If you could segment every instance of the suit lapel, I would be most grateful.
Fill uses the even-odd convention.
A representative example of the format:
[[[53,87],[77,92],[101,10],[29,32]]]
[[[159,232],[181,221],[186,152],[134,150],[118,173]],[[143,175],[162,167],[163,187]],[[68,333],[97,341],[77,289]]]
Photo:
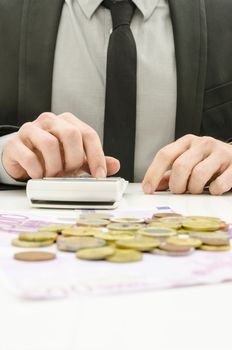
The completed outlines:
[[[22,19],[20,49],[19,72],[19,102],[18,106],[19,122],[22,123],[28,120],[32,120],[42,112],[51,110],[51,105],[52,81],[54,55],[59,22],[64,0],[24,0]]]
[[[178,138],[188,133],[199,134],[200,132],[204,92],[206,70],[207,58],[207,33],[205,7],[204,0],[169,0],[170,10],[173,26],[177,67],[177,105],[176,126],[175,137]]]

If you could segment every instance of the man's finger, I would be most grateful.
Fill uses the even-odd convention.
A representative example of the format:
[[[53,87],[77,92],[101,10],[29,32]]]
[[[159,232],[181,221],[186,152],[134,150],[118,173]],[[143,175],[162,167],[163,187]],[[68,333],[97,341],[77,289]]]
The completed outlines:
[[[3,152],[3,164],[6,170],[10,176],[17,180],[26,180],[29,178],[34,178],[34,179],[43,177],[43,168],[36,154],[27,147],[19,140],[11,140],[10,143],[5,145]]]
[[[180,139],[175,142],[168,145],[163,148],[158,152],[149,168],[146,173],[143,182],[143,189],[145,193],[150,194],[154,192],[157,188],[161,180],[165,173],[172,165],[175,160],[190,147],[192,140],[191,135],[187,135],[187,136]]]
[[[47,131],[57,138],[62,146],[63,155],[63,159],[62,159],[65,172],[71,172],[80,169],[84,161],[84,154],[81,130],[80,126],[78,126],[63,119],[58,116],[54,116],[49,114],[44,113],[38,118],[36,123],[43,129]]]
[[[48,132],[36,126],[31,123],[25,123],[20,129],[18,133],[19,137],[25,145],[33,151],[34,148],[39,151],[44,162],[45,174],[43,175],[49,177],[54,176],[63,169],[63,164],[61,154],[60,145],[58,139],[54,136]]]
[[[193,169],[198,169],[197,164],[201,162],[204,158],[208,156],[208,149],[202,147],[197,145],[190,148],[176,159],[173,164],[169,183],[169,187],[172,192],[178,194],[186,192],[188,185],[189,179],[191,175]]]
[[[58,116],[66,120],[72,124],[75,125],[79,128],[82,135],[83,145],[85,153],[88,163],[91,175],[95,177],[105,177],[107,174],[106,162],[105,158],[100,139],[98,135],[95,130],[69,113],[65,113]]]
[[[212,153],[212,154],[194,167],[190,176],[188,186],[188,191],[193,194],[199,194],[203,192],[204,188],[211,178],[217,173],[225,169],[228,165],[223,162],[223,156],[216,153]],[[224,169],[221,168],[224,167]]]
[[[105,157],[107,169],[107,176],[111,176],[115,174],[119,171],[120,167],[120,162],[116,159],[112,157],[107,157],[107,156]],[[83,165],[81,169],[82,172],[91,173],[89,167],[87,160]]]
[[[224,193],[229,191],[232,187],[232,166],[229,166],[224,172],[213,181],[211,183],[209,187],[209,190],[212,195],[220,195]]]

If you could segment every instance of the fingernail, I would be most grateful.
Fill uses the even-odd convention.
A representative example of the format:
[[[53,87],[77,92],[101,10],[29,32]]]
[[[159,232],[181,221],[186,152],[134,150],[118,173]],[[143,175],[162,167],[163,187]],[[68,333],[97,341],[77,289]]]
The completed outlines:
[[[143,186],[143,190],[145,194],[152,194],[153,193],[153,189],[150,183],[145,183]]]
[[[98,168],[97,169],[95,175],[96,178],[105,178],[106,177],[106,173],[104,169],[100,167]]]

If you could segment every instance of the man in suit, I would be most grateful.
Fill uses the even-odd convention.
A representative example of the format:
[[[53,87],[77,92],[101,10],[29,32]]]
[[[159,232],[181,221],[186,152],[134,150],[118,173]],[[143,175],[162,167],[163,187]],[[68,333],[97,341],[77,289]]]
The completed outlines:
[[[0,90],[1,124],[0,144],[2,152],[2,162],[0,168],[0,181],[7,183],[45,176],[59,176],[74,175],[87,170],[95,177],[117,174],[120,164],[116,153],[105,156],[103,148],[105,94],[106,84],[106,53],[112,25],[112,12],[98,0],[23,0],[0,0],[0,35],[1,39],[0,66],[1,85]],[[129,24],[137,46],[137,105],[135,145],[133,158],[134,175],[130,180],[143,181],[144,193],[152,193],[156,190],[169,188],[175,193],[201,193],[207,183],[212,194],[221,194],[232,189],[232,147],[229,143],[232,133],[232,23],[231,19],[232,5],[231,0],[127,0],[133,7],[133,18]],[[127,148],[126,144],[117,138],[118,145]]]

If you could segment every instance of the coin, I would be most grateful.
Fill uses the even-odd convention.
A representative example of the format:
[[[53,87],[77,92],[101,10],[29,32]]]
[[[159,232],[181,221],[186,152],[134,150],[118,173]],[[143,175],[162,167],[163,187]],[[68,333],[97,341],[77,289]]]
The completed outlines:
[[[160,238],[164,238],[176,235],[177,234],[175,230],[170,229],[161,227],[147,227],[142,229],[138,232],[138,233],[145,236]]]
[[[109,221],[108,220],[98,219],[79,219],[81,220],[77,220],[76,225],[81,226],[98,227],[103,227],[108,225],[109,223]]]
[[[64,237],[60,236],[57,240],[57,248],[62,251],[73,252],[75,252],[81,249],[94,248],[101,247],[105,245],[106,244],[105,240],[96,238],[94,237]]]
[[[159,221],[151,221],[148,225],[147,227],[160,227],[176,230],[180,229],[182,227],[181,223],[169,222],[162,222],[158,220]]]
[[[177,251],[179,252],[175,251],[176,252],[171,251],[167,251],[157,248],[155,248],[155,249],[151,251],[151,253],[157,255],[170,256],[177,257],[184,256],[192,254],[195,250],[194,248],[191,248],[187,251]]]
[[[195,238],[201,240],[203,244],[217,246],[229,245],[230,241],[229,240],[229,234],[223,231],[214,231],[216,232],[212,232],[205,234],[206,233],[194,232],[190,233],[190,237]]]
[[[175,252],[187,252],[193,248],[189,246],[181,245],[171,244],[167,242],[162,242],[164,243],[161,243],[159,247],[161,247],[159,248],[166,251]]]
[[[67,229],[69,229],[73,227],[72,225],[62,224],[58,224],[60,225],[53,225],[45,227],[42,227],[38,228],[38,231],[41,232],[54,232],[58,234],[61,234],[62,230]]]
[[[108,230],[121,231],[139,231],[137,230],[141,229],[141,224],[137,224],[121,223],[112,223],[107,226]]]
[[[186,238],[180,237],[171,237],[166,240],[167,243],[175,245],[180,245],[190,247],[196,248],[201,246],[202,244],[202,242],[198,239],[187,237]]]
[[[149,251],[159,246],[160,242],[157,240],[152,238],[144,237],[135,237],[137,238],[126,240],[120,240],[116,241],[116,246],[120,248],[125,248],[137,250],[142,251]]]
[[[167,217],[181,217],[182,215],[178,213],[155,213],[154,215],[153,213],[152,219],[157,219]]]
[[[14,259],[22,261],[28,261],[32,262],[43,261],[52,260],[56,258],[56,256],[54,253],[39,251],[26,251],[28,252],[23,252],[17,253],[14,255]]]
[[[22,248],[33,248],[46,247],[52,245],[53,245],[54,241],[52,240],[43,241],[39,242],[35,241],[25,241],[17,239],[13,239],[11,242],[13,246],[19,247]]]
[[[48,241],[52,240],[55,241],[57,237],[57,233],[53,232],[21,232],[19,235],[19,239],[23,241],[37,242]]]
[[[125,224],[123,223],[130,224],[140,224],[144,223],[144,219],[140,218],[130,217],[114,217],[110,219],[110,221],[116,223],[120,223]]]
[[[220,246],[207,245],[203,244],[200,248],[201,250],[208,251],[229,251],[231,249],[230,245]]]
[[[79,226],[81,227],[75,227],[67,229],[62,230],[62,235],[67,237],[72,236],[82,237],[89,236],[94,236],[94,234],[102,232],[101,231],[101,229],[99,228],[83,226]]]
[[[182,223],[182,227],[188,230],[193,231],[215,231],[219,229],[220,227],[220,223],[216,221],[202,220],[196,221],[198,220],[187,220]]]
[[[191,215],[193,216],[189,215],[191,216],[186,216],[186,219],[189,220],[204,221],[211,221],[220,222],[221,220],[220,218],[208,216],[195,216]]]
[[[87,214],[81,214],[79,215],[79,219],[86,219],[97,220],[95,219],[100,220],[110,220],[113,216],[112,214],[106,213],[91,213]]]
[[[164,217],[159,219],[158,218],[159,222],[166,223],[171,223],[180,224],[184,221],[186,221],[186,218],[182,216],[179,216],[175,217]]]
[[[108,261],[118,263],[123,263],[136,262],[142,260],[143,255],[142,254],[141,252],[135,250],[129,249],[116,249],[113,255],[110,256],[105,259]]]
[[[112,233],[110,231],[108,232],[104,232],[96,234],[95,237],[99,239],[103,239],[107,241],[111,241],[124,240],[133,239],[134,237],[134,235],[123,233],[125,234],[118,233],[120,234]]]
[[[115,252],[115,248],[111,246],[105,246],[103,247],[96,248],[90,249],[82,249],[78,251],[76,255],[79,259],[90,260],[102,260],[110,256]]]

